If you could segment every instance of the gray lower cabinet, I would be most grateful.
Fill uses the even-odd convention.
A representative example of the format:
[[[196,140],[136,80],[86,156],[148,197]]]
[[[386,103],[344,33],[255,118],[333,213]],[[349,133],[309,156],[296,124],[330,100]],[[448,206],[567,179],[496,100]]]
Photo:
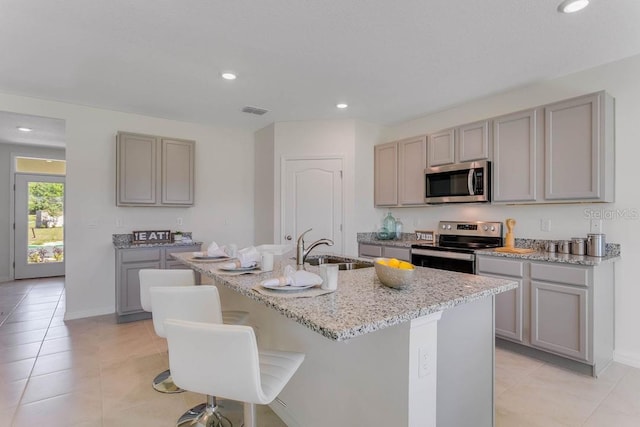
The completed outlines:
[[[529,348],[559,356],[586,366],[585,372],[595,376],[610,363],[613,357],[614,313],[614,278],[613,263],[605,263],[595,266],[588,266],[501,258],[479,255],[477,261],[478,274],[519,280],[520,285],[518,289],[500,295],[495,299],[496,326],[496,336]]]
[[[385,258],[394,258],[405,261],[411,262],[411,249],[407,247],[402,247],[386,245],[380,245],[364,243],[359,243],[359,257],[370,258],[384,257]]]
[[[115,260],[116,266],[116,311],[117,321],[120,323],[151,318],[151,314],[143,310],[141,305],[140,294],[139,271],[143,269],[158,269],[189,268],[171,257],[171,253],[200,251],[200,245],[183,246],[116,249],[116,255]]]
[[[191,141],[124,132],[119,132],[117,136],[116,193],[116,206],[192,206],[194,202],[194,184],[195,142]]]

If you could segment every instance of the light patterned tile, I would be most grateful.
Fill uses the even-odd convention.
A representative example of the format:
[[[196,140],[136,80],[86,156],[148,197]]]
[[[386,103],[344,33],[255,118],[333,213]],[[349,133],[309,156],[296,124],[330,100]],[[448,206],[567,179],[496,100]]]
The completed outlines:
[[[21,404],[31,403],[37,401],[46,399],[61,395],[79,391],[92,393],[100,395],[101,391],[101,384],[99,372],[97,372],[92,375],[85,375],[76,369],[60,371],[40,376],[32,376],[27,384]]]
[[[0,348],[0,364],[5,363],[21,360],[33,358],[37,356],[40,349],[41,343],[39,342],[32,343],[24,344],[8,347],[4,347]]]
[[[28,378],[34,365],[36,358],[29,358],[31,359],[26,359],[0,364],[0,386],[5,383],[9,383]]]
[[[14,419],[14,427],[31,427],[35,425],[45,425],[49,427],[66,427],[76,425],[80,423],[92,422],[96,425],[101,425],[102,414],[100,394],[95,392],[89,392],[85,390],[80,392],[75,392],[58,396],[52,398],[21,405],[17,409]]]
[[[8,413],[11,408],[11,412],[13,412],[13,408],[17,406],[19,402],[27,383],[26,379],[16,381],[5,383],[1,385],[0,390],[0,411],[6,410]]]

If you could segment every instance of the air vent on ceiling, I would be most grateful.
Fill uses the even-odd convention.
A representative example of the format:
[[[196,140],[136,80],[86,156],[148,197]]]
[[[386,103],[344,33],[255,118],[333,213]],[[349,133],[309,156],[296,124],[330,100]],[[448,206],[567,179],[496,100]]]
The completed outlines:
[[[242,108],[242,112],[247,113],[258,115],[263,115],[269,111],[267,110],[262,108],[250,106],[246,106]]]

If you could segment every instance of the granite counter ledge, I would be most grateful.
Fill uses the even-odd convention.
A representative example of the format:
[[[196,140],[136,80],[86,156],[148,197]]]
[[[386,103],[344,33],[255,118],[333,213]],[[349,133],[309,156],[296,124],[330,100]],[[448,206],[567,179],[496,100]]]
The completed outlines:
[[[454,307],[516,288],[517,282],[506,280],[426,268],[417,267],[413,283],[403,289],[395,289],[382,285],[377,278],[374,268],[340,271],[338,289],[334,293],[312,298],[282,298],[267,296],[254,291],[252,287],[263,280],[279,276],[285,264],[293,265],[294,261],[286,259],[277,262],[273,272],[250,275],[231,276],[216,274],[216,263],[197,263],[189,261],[189,253],[177,253],[174,257],[192,268],[243,295],[260,302],[331,340],[342,341]],[[307,271],[318,273],[318,267],[307,266]]]

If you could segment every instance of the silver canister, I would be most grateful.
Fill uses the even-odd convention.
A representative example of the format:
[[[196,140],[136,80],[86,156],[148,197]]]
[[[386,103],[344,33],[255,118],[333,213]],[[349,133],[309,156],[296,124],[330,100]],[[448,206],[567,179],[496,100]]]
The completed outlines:
[[[545,250],[550,253],[555,253],[556,251],[556,243],[551,241],[547,241],[545,245]]]
[[[605,234],[597,233],[592,234],[588,234],[586,242],[586,252],[588,256],[601,257],[605,256],[606,246],[606,241]]]
[[[584,238],[575,237],[571,239],[571,254],[578,255],[585,255],[585,253],[586,239]]]
[[[562,240],[558,242],[558,253],[567,254],[569,254],[571,250],[571,241],[569,240]]]

